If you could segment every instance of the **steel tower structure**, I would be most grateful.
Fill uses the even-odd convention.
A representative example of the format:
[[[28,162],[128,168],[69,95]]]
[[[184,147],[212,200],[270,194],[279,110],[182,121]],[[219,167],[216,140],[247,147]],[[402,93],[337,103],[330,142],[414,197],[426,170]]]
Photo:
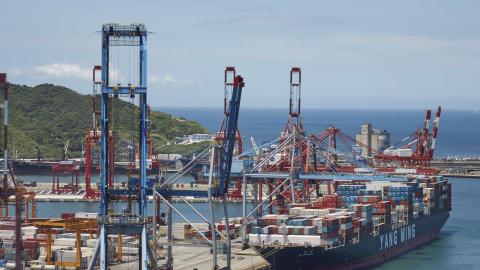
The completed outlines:
[[[147,174],[146,170],[147,164],[147,134],[148,130],[147,85],[147,30],[143,24],[120,25],[116,24],[105,24],[102,28],[102,75],[101,98],[101,179],[100,198],[101,202],[100,211],[100,269],[107,269],[107,235],[112,234],[134,234],[140,236],[141,249],[139,249],[140,257],[138,269],[147,269],[147,247],[148,243],[147,238]],[[110,192],[108,183],[109,175],[109,166],[114,162],[109,154],[109,145],[110,141],[108,135],[110,131],[109,122],[109,109],[110,104],[109,99],[114,95],[139,96],[139,108],[140,112],[139,123],[139,149],[140,165],[139,174],[140,186],[138,192],[139,200],[139,217],[133,224],[130,219],[126,221],[119,221],[110,218],[108,213],[110,198]],[[131,84],[123,85],[121,83],[113,84],[113,80],[110,80],[110,76],[118,72],[112,64],[110,50],[113,46],[122,47],[132,46],[138,49],[138,85]]]

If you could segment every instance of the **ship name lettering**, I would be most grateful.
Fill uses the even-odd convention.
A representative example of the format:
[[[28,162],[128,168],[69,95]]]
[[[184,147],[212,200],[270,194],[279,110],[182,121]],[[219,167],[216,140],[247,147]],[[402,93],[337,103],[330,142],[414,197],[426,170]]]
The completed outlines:
[[[404,242],[412,239],[415,238],[416,232],[415,224],[412,224],[405,226],[395,230],[380,235],[380,251],[383,250],[393,247]],[[397,231],[399,230],[400,232]]]

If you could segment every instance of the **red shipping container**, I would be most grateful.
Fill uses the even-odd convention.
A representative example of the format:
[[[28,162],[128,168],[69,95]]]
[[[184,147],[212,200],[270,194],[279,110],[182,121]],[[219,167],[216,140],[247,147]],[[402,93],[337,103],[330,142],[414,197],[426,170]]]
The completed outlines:
[[[218,224],[217,227],[218,230],[226,230],[226,224]],[[233,224],[229,224],[230,229],[234,229],[235,227],[235,225]]]
[[[24,240],[22,243],[23,247],[27,249],[36,248],[40,247],[39,246],[39,242],[38,241]]]
[[[61,219],[71,219],[75,218],[75,213],[61,213]]]

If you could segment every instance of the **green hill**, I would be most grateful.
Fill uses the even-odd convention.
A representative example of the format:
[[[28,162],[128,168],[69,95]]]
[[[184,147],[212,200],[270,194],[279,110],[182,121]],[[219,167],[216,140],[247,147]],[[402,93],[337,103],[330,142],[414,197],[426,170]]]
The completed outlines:
[[[36,158],[39,151],[43,158],[61,158],[65,142],[69,139],[69,157],[81,157],[83,143],[86,133],[92,122],[91,105],[91,96],[81,94],[65,87],[48,84],[43,84],[33,87],[11,84],[9,90],[9,146],[11,154],[17,154],[19,158]],[[151,138],[154,148],[162,152],[168,151],[173,147],[165,147],[163,151],[161,147],[172,141],[175,137],[195,133],[207,133],[206,129],[197,122],[175,117],[162,112],[152,111],[150,117]],[[126,101],[119,99],[110,101],[120,109],[111,113],[111,127],[116,127],[117,135],[120,139],[120,145],[127,145],[132,136],[138,136],[138,120],[131,128],[129,118],[138,119],[138,107]],[[188,151],[189,147],[174,148],[183,152]],[[115,124],[114,119],[121,119]],[[4,90],[0,90],[2,97]],[[199,146],[191,146],[195,148]]]

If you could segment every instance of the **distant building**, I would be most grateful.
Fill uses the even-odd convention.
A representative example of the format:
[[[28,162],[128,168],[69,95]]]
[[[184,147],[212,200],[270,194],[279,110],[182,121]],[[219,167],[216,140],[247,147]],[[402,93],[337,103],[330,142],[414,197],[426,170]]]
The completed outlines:
[[[361,129],[359,133],[357,133],[356,138],[357,142],[361,143],[360,147],[361,149],[361,155],[365,157],[371,157],[372,155],[371,150],[378,152],[382,152],[390,147],[390,133],[384,130],[373,129],[371,123],[366,123],[361,125]]]
[[[214,139],[214,137],[213,135],[205,134],[193,134],[189,135],[186,135],[182,137],[177,137],[176,139],[176,143],[185,145],[202,142],[206,141],[210,141]]]

